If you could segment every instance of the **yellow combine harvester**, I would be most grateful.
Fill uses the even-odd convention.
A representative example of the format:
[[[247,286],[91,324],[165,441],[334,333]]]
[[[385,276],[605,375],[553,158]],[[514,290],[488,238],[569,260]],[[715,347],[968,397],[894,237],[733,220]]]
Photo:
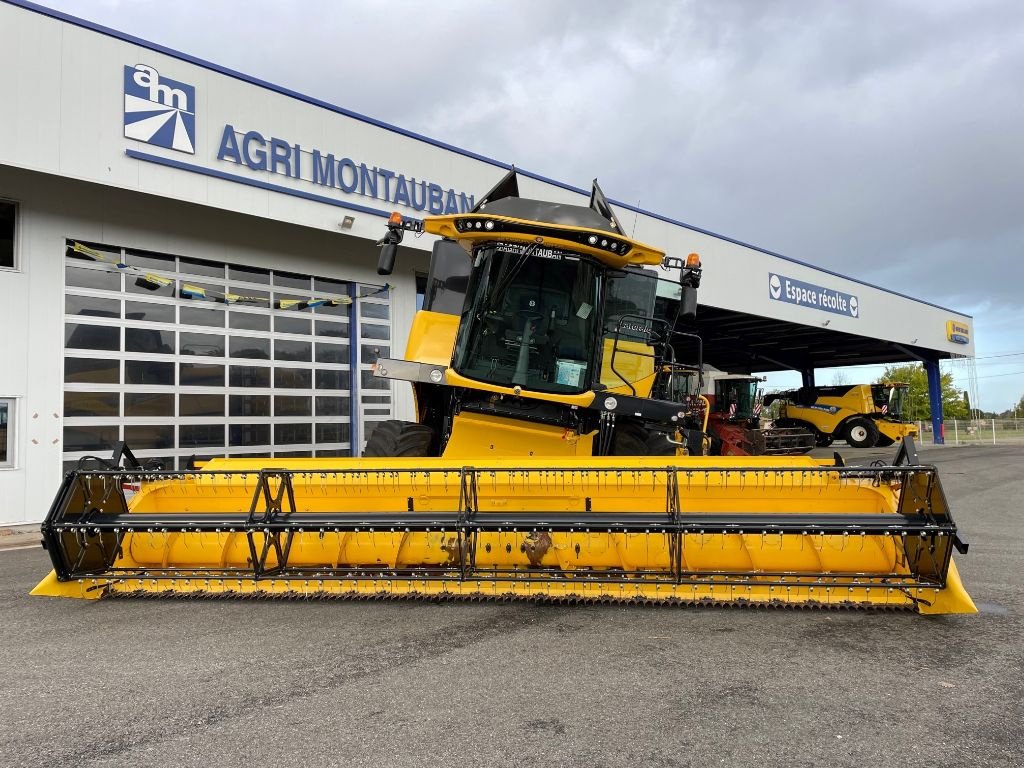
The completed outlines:
[[[890,446],[906,437],[918,437],[918,426],[904,419],[904,408],[909,388],[909,384],[891,383],[880,383],[813,387],[807,387],[768,395],[765,399],[766,406],[777,400],[782,402],[776,424],[793,428],[803,428],[813,431],[819,446],[828,446],[836,439],[844,439],[851,447],[865,448]]]
[[[680,397],[680,385],[702,369],[699,338],[675,331],[678,317],[694,314],[701,267],[695,254],[683,262],[626,237],[596,183],[589,208],[521,199],[513,171],[470,213],[413,220],[392,216],[378,271],[389,274],[405,230],[437,234],[423,310],[417,314],[404,360],[379,359],[375,376],[412,382],[419,422],[384,421],[371,433],[362,459],[215,459],[194,472],[142,471],[122,444],[106,469],[68,472],[42,530],[55,569],[34,593],[91,598],[117,595],[419,597],[912,609],[924,613],[973,612],[950,553],[968,549],[957,533],[934,468],[920,465],[909,439],[890,467],[855,467],[805,457],[706,457],[706,427],[692,415],[709,411]],[[139,489],[128,501],[125,486]]]

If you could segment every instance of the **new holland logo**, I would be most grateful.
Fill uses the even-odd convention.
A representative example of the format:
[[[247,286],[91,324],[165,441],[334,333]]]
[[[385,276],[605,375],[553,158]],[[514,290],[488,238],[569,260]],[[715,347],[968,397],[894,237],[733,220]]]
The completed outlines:
[[[957,344],[970,344],[970,330],[968,326],[958,321],[950,321],[946,323],[947,340]]]
[[[124,67],[124,137],[191,154],[195,154],[195,87],[161,76],[155,68],[142,64]]]

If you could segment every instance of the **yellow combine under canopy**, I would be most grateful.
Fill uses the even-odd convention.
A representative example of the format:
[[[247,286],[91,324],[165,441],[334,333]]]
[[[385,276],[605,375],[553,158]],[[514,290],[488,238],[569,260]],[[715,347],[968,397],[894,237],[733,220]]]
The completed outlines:
[[[481,467],[444,459],[290,459],[276,467],[267,460],[217,459],[195,472],[75,471],[68,474],[42,530],[55,570],[34,593],[89,598],[118,595],[416,597],[912,609],[922,613],[972,612],[975,608],[960,583],[950,552],[966,549],[951,518],[934,468],[926,466],[849,467],[803,457],[733,459],[724,467],[720,457],[639,458],[593,457],[584,466],[572,459],[491,460]]]

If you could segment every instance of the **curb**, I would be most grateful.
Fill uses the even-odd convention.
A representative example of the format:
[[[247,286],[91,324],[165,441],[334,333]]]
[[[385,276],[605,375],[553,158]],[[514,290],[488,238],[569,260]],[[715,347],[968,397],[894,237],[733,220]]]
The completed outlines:
[[[7,549],[20,548],[39,545],[40,537],[38,526],[31,525],[8,528],[0,528],[0,551]]]

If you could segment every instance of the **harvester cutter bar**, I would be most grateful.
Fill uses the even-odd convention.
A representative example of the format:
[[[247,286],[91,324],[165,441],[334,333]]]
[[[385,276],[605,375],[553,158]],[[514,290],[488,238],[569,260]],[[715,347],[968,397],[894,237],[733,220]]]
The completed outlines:
[[[773,428],[763,433],[765,441],[765,455],[783,455],[795,452],[805,452],[811,450],[814,446],[814,436],[809,432],[800,428]]]
[[[758,573],[755,577],[748,573],[686,574],[680,579],[665,578],[663,573],[617,573],[609,575],[595,575],[595,571],[561,571],[557,576],[541,571],[480,570],[465,579],[459,572],[401,570],[397,571],[346,570],[318,571],[311,569],[289,569],[286,573],[260,577],[235,571],[197,570],[144,570],[114,569],[103,573],[81,574],[75,578],[113,580],[167,581],[188,580],[207,581],[236,582],[240,580],[269,581],[372,581],[474,583],[483,585],[506,581],[521,584],[555,584],[568,582],[598,585],[631,585],[642,584],[693,587],[726,586],[752,586],[782,589],[804,589],[826,591],[849,589],[881,588],[900,590],[943,587],[942,583],[912,578],[904,574],[887,574],[866,576],[838,574],[822,578],[795,574]]]
[[[915,611],[915,602],[910,600],[899,603],[866,605],[854,603],[833,603],[817,600],[756,602],[739,599],[728,600],[697,596],[689,598],[667,597],[654,599],[633,597],[534,594],[529,597],[530,602],[563,606],[597,606],[601,605],[658,607],[667,609],[683,607],[770,611],[862,611],[898,613]],[[465,594],[450,592],[434,593],[426,597],[417,593],[400,594],[389,591],[348,593],[310,592],[296,590],[252,597],[248,599],[266,599],[309,602],[318,601],[419,602],[428,599],[432,603],[511,603],[525,599],[512,594],[477,593]],[[213,590],[198,590],[181,593],[169,590],[154,591],[141,589],[134,591],[111,591],[107,599],[134,600],[140,599],[193,601],[198,600],[234,600],[244,596],[236,592]]]

